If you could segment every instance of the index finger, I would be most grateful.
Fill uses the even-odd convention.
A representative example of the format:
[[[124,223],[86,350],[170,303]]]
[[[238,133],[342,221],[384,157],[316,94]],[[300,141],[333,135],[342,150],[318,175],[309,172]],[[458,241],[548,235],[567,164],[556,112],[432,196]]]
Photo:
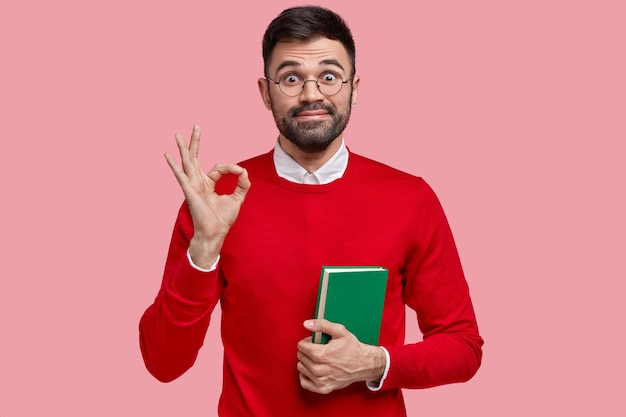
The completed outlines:
[[[244,168],[234,163],[217,163],[207,174],[208,177],[215,182],[216,182],[222,177],[226,174],[230,174],[239,175],[244,171]]]

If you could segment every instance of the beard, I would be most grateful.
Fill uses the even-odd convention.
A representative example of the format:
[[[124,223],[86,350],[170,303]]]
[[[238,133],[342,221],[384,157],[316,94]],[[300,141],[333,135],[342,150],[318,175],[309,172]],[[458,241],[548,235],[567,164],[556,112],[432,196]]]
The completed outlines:
[[[272,111],[278,129],[283,136],[297,147],[301,151],[307,153],[319,153],[325,151],[332,142],[343,133],[348,123],[351,111],[351,102],[348,102],[347,110],[343,112],[338,111],[333,104],[319,103],[307,104],[290,109],[286,114],[279,114],[276,109],[272,105]],[[296,116],[300,113],[307,111],[314,111],[317,110],[324,110],[330,116],[330,120],[297,121]]]

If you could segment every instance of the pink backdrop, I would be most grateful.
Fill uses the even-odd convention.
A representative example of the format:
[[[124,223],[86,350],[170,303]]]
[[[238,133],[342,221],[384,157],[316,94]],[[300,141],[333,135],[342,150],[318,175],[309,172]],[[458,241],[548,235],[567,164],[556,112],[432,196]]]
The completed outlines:
[[[426,178],[440,196],[454,230],[486,344],[483,367],[469,383],[405,393],[410,416],[496,415],[501,416],[624,415],[624,282],[626,98],[626,9],[624,1],[406,1],[388,0],[384,2],[324,1],[347,19],[356,38],[361,91],[346,137],[351,149]],[[202,153],[207,169],[216,161],[237,161],[270,149],[277,134],[270,114],[262,105],[255,82],[262,73],[260,39],[267,23],[292,2],[186,1],[173,2],[60,0],[7,2],[0,7],[0,117],[3,159],[0,164],[2,187],[0,305],[0,416],[214,416],[220,386],[221,354],[218,326],[212,326],[195,367],[175,382],[161,385],[144,370],[137,342],[137,321],[158,290],[170,233],[182,195],[161,154],[174,150],[173,133],[188,133],[196,122],[205,132]],[[412,318],[408,337],[419,338]]]

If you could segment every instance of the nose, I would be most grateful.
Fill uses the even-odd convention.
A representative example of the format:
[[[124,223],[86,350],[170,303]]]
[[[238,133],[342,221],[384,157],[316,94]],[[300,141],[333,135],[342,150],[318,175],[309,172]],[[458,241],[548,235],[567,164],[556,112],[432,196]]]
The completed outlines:
[[[300,100],[306,102],[313,102],[323,100],[324,96],[319,90],[317,80],[305,80],[303,86],[303,90],[300,96]]]

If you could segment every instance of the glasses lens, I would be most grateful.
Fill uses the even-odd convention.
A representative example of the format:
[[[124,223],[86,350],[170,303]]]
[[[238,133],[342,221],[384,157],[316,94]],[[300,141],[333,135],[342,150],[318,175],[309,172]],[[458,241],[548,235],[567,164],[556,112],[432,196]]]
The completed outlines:
[[[285,95],[290,96],[297,96],[302,92],[304,80],[300,76],[296,74],[292,74],[288,73],[281,77],[279,84],[280,89]]]
[[[330,96],[337,94],[341,89],[343,85],[342,79],[340,75],[333,71],[328,71],[321,74],[320,75],[317,80],[317,84],[321,93],[325,95]]]

